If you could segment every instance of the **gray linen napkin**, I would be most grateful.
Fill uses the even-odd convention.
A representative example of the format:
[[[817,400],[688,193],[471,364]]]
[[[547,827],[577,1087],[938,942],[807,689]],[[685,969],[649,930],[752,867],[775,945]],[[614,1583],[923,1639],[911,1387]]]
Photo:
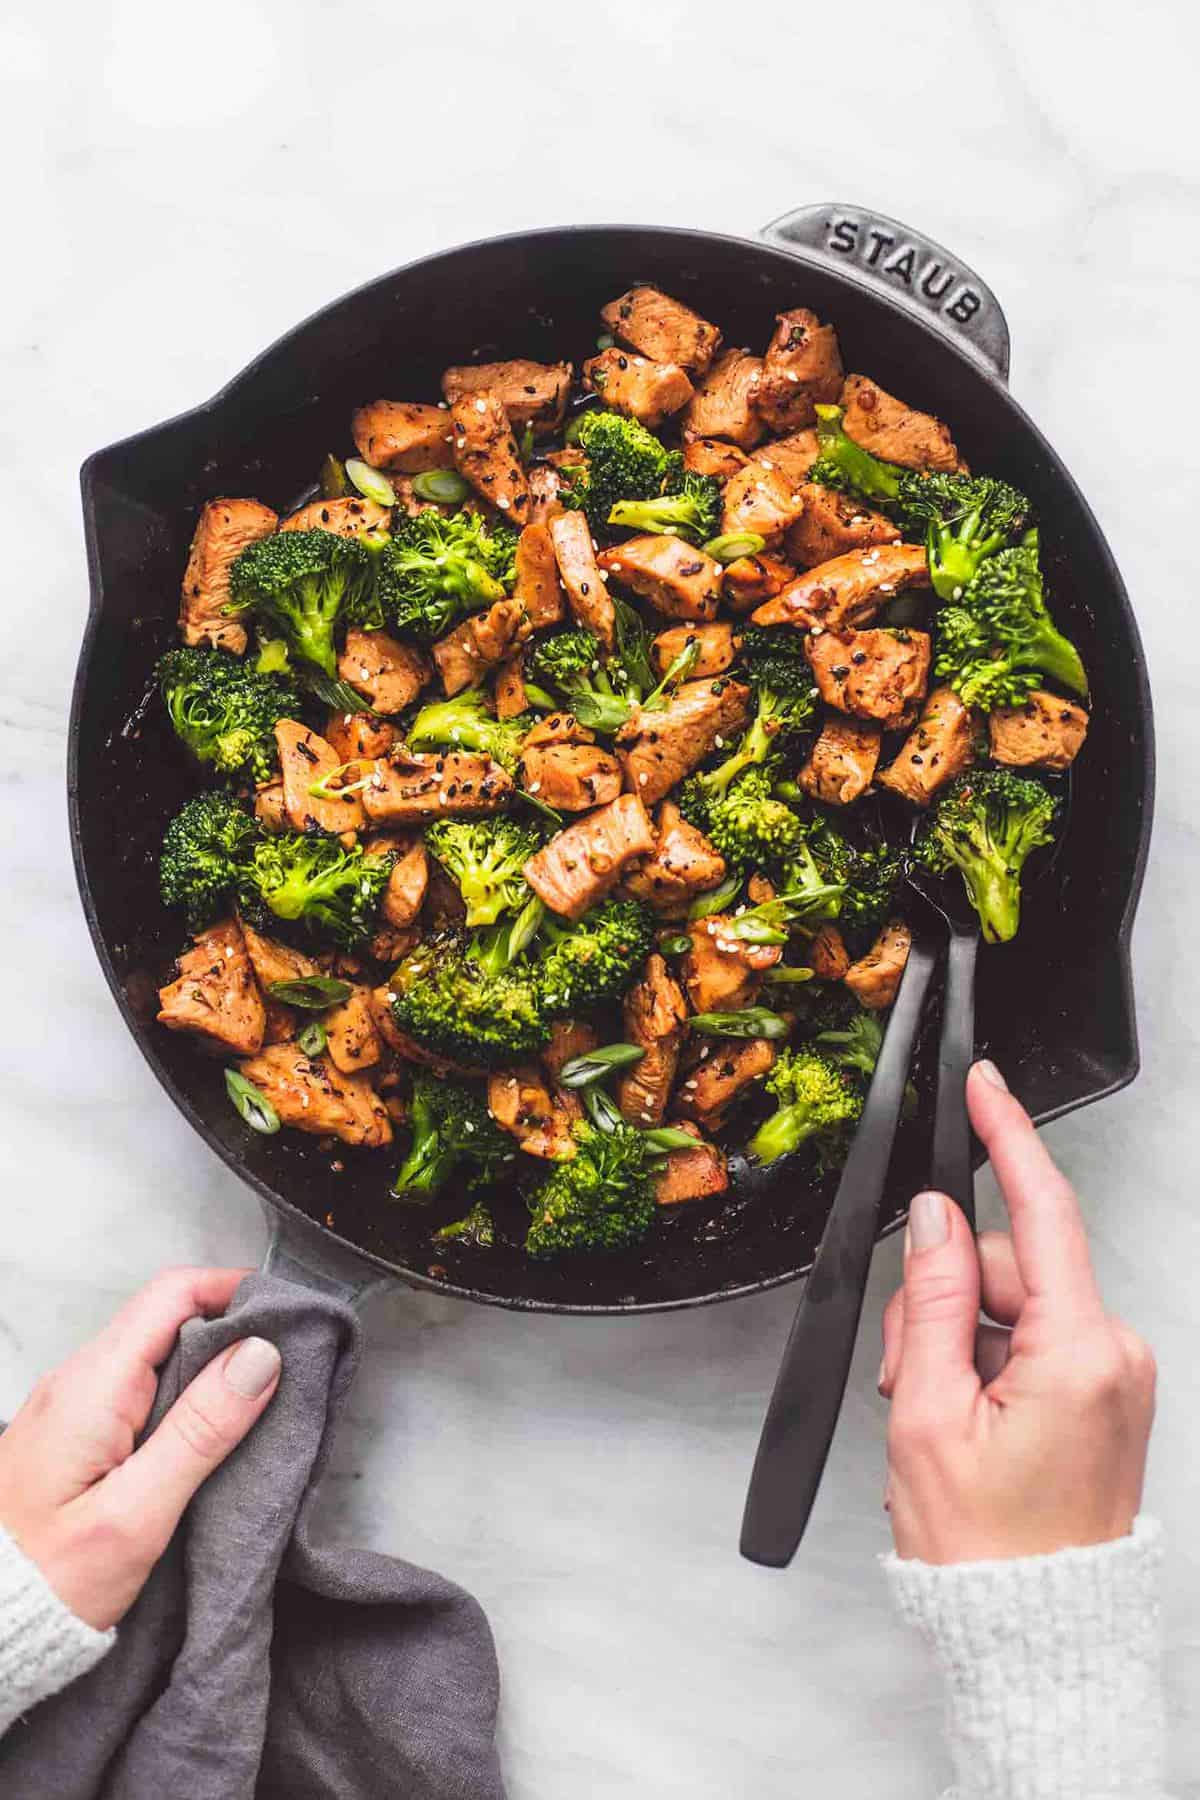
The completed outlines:
[[[282,1349],[283,1375],[276,1397],[250,1435],[200,1491],[105,1659],[77,1683],[41,1704],[0,1739],[0,1792],[6,1800],[361,1800],[504,1800],[494,1739],[499,1677],[490,1630],[477,1602],[443,1577],[388,1556],[311,1542],[314,1495],[358,1363],[361,1333],[348,1305],[275,1277],[253,1274],[243,1282],[224,1318],[189,1322],[160,1380],[151,1426],[211,1356],[244,1335],[266,1336]]]

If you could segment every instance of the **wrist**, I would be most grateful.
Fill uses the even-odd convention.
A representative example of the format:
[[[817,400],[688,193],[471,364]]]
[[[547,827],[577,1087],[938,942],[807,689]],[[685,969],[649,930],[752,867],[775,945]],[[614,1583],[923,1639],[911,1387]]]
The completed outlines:
[[[9,1533],[0,1526],[0,1733],[22,1712],[86,1672],[104,1655],[116,1637],[113,1631],[97,1631],[80,1619],[52,1588],[41,1571]]]

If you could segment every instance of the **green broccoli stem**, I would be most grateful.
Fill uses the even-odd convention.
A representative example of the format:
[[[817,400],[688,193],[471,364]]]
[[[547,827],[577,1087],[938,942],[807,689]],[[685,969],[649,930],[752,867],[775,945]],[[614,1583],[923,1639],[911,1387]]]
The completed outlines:
[[[765,763],[771,754],[776,733],[770,726],[779,704],[776,694],[763,687],[758,694],[758,710],[755,718],[743,737],[737,750],[714,770],[702,774],[696,779],[708,795],[723,795],[738,776],[747,768]]]
[[[436,1131],[428,1128],[423,1130],[414,1117],[415,1137],[408,1156],[399,1170],[391,1192],[398,1198],[432,1197],[442,1186],[455,1158],[447,1153]]]
[[[769,1163],[796,1150],[814,1134],[816,1128],[809,1108],[801,1103],[782,1107],[761,1125],[751,1138],[747,1146],[747,1156],[760,1163]]]
[[[1012,656],[1012,667],[1037,670],[1081,698],[1086,698],[1089,690],[1087,677],[1083,662],[1075,646],[1046,617],[1026,647]]]
[[[701,535],[697,520],[697,506],[691,496],[681,494],[662,496],[646,500],[623,500],[614,505],[608,515],[608,524],[635,531],[677,536],[691,543],[697,543]]]
[[[960,844],[952,840],[947,845],[947,854],[962,874],[970,902],[979,918],[984,941],[990,944],[1010,942],[1019,929],[1021,890],[1019,873],[1015,876],[1011,873],[1002,850],[991,845],[982,855],[977,844],[967,843]]]
[[[843,408],[835,405],[816,406],[819,460],[832,464],[851,488],[864,497],[885,501],[894,501],[899,497],[901,469],[882,461],[856,443],[843,429]]]
[[[955,530],[951,525],[931,523],[927,536],[927,555],[931,584],[940,599],[950,601],[959,600],[984,560],[1004,547],[1006,540],[1003,532],[995,531],[982,539],[976,537],[982,521],[977,508],[965,517]]]

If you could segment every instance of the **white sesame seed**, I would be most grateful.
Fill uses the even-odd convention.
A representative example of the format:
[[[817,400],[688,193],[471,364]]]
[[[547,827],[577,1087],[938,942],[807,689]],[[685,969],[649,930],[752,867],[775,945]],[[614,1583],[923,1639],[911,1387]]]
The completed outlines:
[[[461,449],[465,447],[467,438],[460,436],[455,441],[457,448]]]
[[[507,496],[501,495],[497,497],[496,504],[499,509],[506,510],[510,507],[511,502]]]
[[[535,794],[540,791],[541,784],[540,781],[535,781],[530,783],[528,791]]]
[[[723,738],[720,734],[716,734],[714,738],[715,747],[723,749],[725,740]]]
[[[643,771],[639,773],[639,784],[644,785],[648,782],[648,776],[647,772]]]
[[[880,583],[878,590],[880,593],[889,594],[894,591],[894,583]]]
[[[482,414],[487,412],[487,405],[486,401],[480,398],[475,401],[475,409]]]

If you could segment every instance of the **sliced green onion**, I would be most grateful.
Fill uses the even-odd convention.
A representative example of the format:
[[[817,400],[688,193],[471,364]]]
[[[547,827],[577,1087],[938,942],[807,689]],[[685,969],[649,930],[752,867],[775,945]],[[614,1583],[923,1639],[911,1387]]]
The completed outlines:
[[[700,655],[701,645],[698,638],[694,638],[674,658],[664,674],[659,684],[641,704],[642,712],[664,710],[674,688],[688,676]]]
[[[646,1130],[642,1135],[647,1146],[654,1155],[666,1155],[679,1150],[694,1150],[702,1147],[700,1140],[680,1128],[672,1127],[660,1127]]]
[[[743,883],[741,874],[732,873],[721,884],[709,892],[698,896],[690,905],[688,911],[688,919],[697,919],[721,912],[736,899],[741,890]]]
[[[439,504],[458,505],[467,498],[471,490],[470,485],[462,475],[452,468],[440,468],[421,472],[413,478],[412,487],[413,493],[422,500]]]
[[[690,936],[680,934],[660,938],[657,947],[661,955],[673,957],[685,954],[692,948],[692,941]]]
[[[788,1036],[791,1028],[787,1019],[764,1008],[752,1007],[738,1011],[722,1013],[698,1013],[689,1020],[692,1028],[706,1035],[736,1038],[780,1039]]]
[[[766,541],[761,535],[751,532],[720,534],[702,545],[703,553],[721,563],[726,565],[745,557],[757,556],[766,548]]]
[[[371,710],[370,703],[359,695],[347,682],[330,676],[315,664],[301,659],[292,665],[292,673],[299,684],[332,710],[350,713],[357,713]]]
[[[346,468],[342,461],[330,453],[326,455],[322,463],[318,480],[321,498],[331,500],[346,497],[350,491]]]
[[[227,1093],[235,1109],[246,1124],[262,1135],[272,1135],[280,1130],[281,1122],[278,1112],[264,1094],[235,1069],[226,1068],[224,1072]]]
[[[383,507],[390,507],[396,503],[395,489],[387,475],[358,458],[350,458],[345,465],[345,474],[363,497]]]
[[[507,945],[507,961],[511,961],[529,946],[539,931],[545,916],[546,906],[535,894],[519,912],[510,927]]]
[[[602,1087],[591,1085],[582,1090],[583,1103],[591,1121],[599,1131],[611,1133],[626,1123],[617,1107]]]
[[[766,919],[749,913],[734,921],[728,929],[728,935],[748,944],[780,946],[788,942],[788,932]]]
[[[325,1050],[327,1043],[327,1031],[319,1019],[310,1019],[297,1035],[296,1042],[305,1055],[311,1058],[319,1057]]]
[[[598,335],[596,339],[596,347],[600,352],[615,346],[615,339],[611,333],[605,332]]]
[[[532,808],[557,828],[561,828],[565,822],[562,814],[535,795],[524,789],[517,789],[519,796]]]
[[[807,982],[814,979],[815,971],[810,967],[779,964],[767,972],[766,979],[769,985],[783,985]]]
[[[602,1047],[571,1059],[563,1065],[559,1073],[559,1084],[570,1089],[586,1087],[595,1082],[603,1079],[614,1070],[641,1061],[645,1054],[644,1048],[622,1042]]]
[[[341,979],[320,975],[278,980],[267,984],[267,992],[272,998],[289,1005],[312,1011],[319,1011],[344,1002],[352,992],[351,984]]]
[[[540,710],[554,712],[564,710],[544,688],[526,680],[523,685],[527,701]]]
[[[307,793],[311,796],[322,800],[334,801],[360,791],[370,784],[374,771],[370,759],[356,758],[339,765],[308,786]],[[358,779],[349,782],[344,779],[347,773],[365,765],[368,772]]]
[[[528,465],[532,458],[534,450],[534,435],[532,422],[526,424],[521,437],[519,448],[520,457],[523,464]]]

